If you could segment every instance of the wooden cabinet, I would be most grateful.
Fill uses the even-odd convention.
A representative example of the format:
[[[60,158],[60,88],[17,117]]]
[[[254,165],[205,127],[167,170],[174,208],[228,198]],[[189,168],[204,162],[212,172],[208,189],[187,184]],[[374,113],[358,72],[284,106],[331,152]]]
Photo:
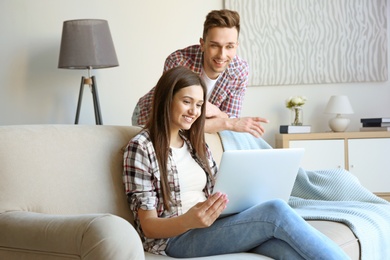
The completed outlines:
[[[276,148],[305,148],[305,154],[301,166],[308,170],[328,169],[342,167],[348,170],[357,177],[364,187],[380,196],[390,201],[390,132],[345,132],[341,133],[319,133],[297,134],[276,134]]]

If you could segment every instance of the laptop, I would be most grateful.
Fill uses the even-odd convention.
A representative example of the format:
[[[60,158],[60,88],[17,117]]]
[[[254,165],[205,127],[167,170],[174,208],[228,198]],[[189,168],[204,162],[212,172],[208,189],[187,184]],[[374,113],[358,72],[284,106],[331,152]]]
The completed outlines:
[[[304,152],[304,148],[291,148],[287,149],[273,149],[251,150],[230,150],[223,153],[220,164],[219,170],[213,192],[221,192],[227,194],[229,201],[225,210],[223,211],[221,216],[238,213],[251,207],[276,198],[281,199],[287,202],[290,196]]]

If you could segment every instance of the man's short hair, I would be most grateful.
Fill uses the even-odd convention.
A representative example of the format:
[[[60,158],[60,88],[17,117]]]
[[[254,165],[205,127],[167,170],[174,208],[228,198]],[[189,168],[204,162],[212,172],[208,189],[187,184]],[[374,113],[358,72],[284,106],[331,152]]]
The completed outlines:
[[[209,13],[206,17],[206,19],[204,23],[203,34],[204,41],[206,37],[209,30],[215,27],[230,28],[236,27],[237,31],[239,35],[240,29],[240,17],[238,13],[238,12],[226,9],[221,9],[223,10],[214,10]]]

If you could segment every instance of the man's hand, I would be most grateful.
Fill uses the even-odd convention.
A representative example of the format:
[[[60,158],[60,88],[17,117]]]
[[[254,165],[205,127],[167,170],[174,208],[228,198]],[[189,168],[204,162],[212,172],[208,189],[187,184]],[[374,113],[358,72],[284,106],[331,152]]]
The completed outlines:
[[[269,123],[268,119],[257,117],[230,118],[229,118],[227,114],[223,112],[216,106],[208,101],[207,100],[206,107],[206,119],[205,132],[209,133],[213,133],[225,130],[229,130],[237,132],[246,132],[252,134],[255,138],[262,136],[265,132],[265,130],[261,123]]]
[[[232,125],[232,131],[241,132],[247,132],[251,134],[255,137],[257,138],[261,136],[265,133],[265,130],[261,123],[266,123],[270,122],[266,119],[258,117],[244,117],[242,118],[236,118],[231,120],[233,120]]]
[[[206,119],[205,128],[205,133],[216,133],[220,131],[227,130],[238,132],[246,132],[252,135],[257,138],[261,136],[265,133],[265,130],[261,123],[266,123],[270,122],[267,119],[258,117],[254,117],[232,118],[219,118],[215,117]]]

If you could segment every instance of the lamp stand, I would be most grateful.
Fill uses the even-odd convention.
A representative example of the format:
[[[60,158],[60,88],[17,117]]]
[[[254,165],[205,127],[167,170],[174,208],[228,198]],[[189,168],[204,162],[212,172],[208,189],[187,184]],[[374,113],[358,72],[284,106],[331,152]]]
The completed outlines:
[[[329,120],[329,126],[333,132],[343,132],[348,128],[350,121],[350,119],[342,117],[341,114],[337,114],[337,116]]]
[[[103,123],[101,114],[99,101],[97,87],[96,81],[94,76],[86,78],[82,76],[81,80],[80,89],[78,102],[75,120],[75,124],[78,124],[83,94],[83,89],[84,85],[88,85],[90,86],[93,98],[94,109],[96,125],[102,125]]]

